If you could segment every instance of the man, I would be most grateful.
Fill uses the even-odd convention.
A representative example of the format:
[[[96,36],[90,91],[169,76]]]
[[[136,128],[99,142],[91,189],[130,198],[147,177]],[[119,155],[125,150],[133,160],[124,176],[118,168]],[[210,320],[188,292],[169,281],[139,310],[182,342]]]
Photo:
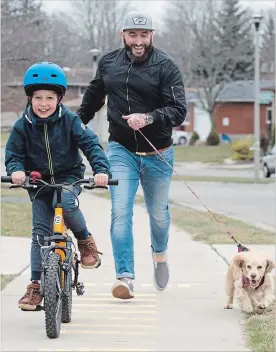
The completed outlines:
[[[78,113],[84,123],[88,123],[104,104],[106,95],[108,99],[107,106],[110,136],[107,151],[107,156],[110,164],[113,177],[119,179],[119,185],[115,187],[110,187],[112,204],[111,235],[117,280],[111,289],[114,297],[122,299],[129,299],[134,297],[133,279],[135,278],[134,265],[132,221],[134,200],[140,180],[142,186],[150,221],[151,245],[154,268],[154,283],[157,290],[164,290],[168,284],[169,274],[167,259],[167,248],[170,220],[170,215],[168,207],[168,197],[174,158],[174,152],[172,144],[172,127],[181,125],[186,115],[186,105],[183,80],[179,69],[175,63],[167,54],[153,46],[153,29],[151,16],[137,11],[131,11],[125,17],[121,36],[125,47],[106,54],[100,59],[97,72],[86,91]],[[162,157],[157,153],[139,131],[157,148]]]

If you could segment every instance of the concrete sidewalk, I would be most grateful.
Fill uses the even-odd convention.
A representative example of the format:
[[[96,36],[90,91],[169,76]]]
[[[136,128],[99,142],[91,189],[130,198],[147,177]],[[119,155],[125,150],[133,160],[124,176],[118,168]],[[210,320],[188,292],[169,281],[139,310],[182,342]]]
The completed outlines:
[[[99,269],[89,270],[81,269],[80,278],[85,284],[86,294],[82,297],[73,296],[73,318],[71,324],[63,324],[60,338],[53,340],[47,339],[44,328],[44,312],[22,312],[17,307],[17,303],[24,292],[30,276],[28,268],[2,291],[2,332],[1,351],[218,351],[246,351],[243,329],[243,318],[236,304],[233,310],[224,310],[225,295],[224,290],[224,280],[227,264],[210,246],[192,241],[187,234],[172,227],[170,233],[169,260],[171,275],[170,287],[164,292],[157,292],[152,283],[152,267],[148,219],[145,209],[141,206],[136,206],[134,216],[136,278],[135,283],[136,299],[125,302],[115,300],[109,293],[115,278],[112,250],[109,236],[110,218],[110,201],[96,197],[91,192],[80,195],[80,204],[88,223],[90,230],[95,236],[99,250],[104,252],[102,265]],[[19,262],[24,257],[29,259],[29,241],[21,245]],[[2,262],[3,268],[7,272],[6,263]],[[8,246],[6,239],[1,242]],[[231,256],[237,252],[235,247]]]

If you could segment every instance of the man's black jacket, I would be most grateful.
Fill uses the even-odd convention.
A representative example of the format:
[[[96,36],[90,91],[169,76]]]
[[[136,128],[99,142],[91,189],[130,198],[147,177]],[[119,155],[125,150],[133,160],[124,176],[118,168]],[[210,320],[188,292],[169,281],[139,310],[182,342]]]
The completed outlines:
[[[125,49],[118,49],[105,55],[100,59],[97,72],[95,77],[91,82],[84,95],[82,103],[77,113],[85,124],[89,122],[105,103],[105,97],[108,96],[107,107],[107,118],[109,122],[109,131],[110,135],[109,139],[117,142],[121,144],[131,151],[136,152],[145,152],[152,151],[152,148],[140,133],[130,128],[122,116],[134,113],[150,113],[154,118],[154,122],[140,130],[158,150],[172,145],[172,127],[179,126],[184,121],[187,111],[183,80],[179,69],[173,60],[166,53],[154,47],[146,60],[142,62],[132,62]]]

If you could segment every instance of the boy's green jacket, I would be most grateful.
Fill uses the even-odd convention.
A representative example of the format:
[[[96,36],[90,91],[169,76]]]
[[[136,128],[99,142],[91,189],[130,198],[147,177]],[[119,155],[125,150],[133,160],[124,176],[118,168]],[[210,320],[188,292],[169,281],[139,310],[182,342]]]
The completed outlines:
[[[70,111],[61,103],[54,114],[46,119],[39,118],[33,112],[31,106],[27,106],[20,119],[16,121],[6,145],[5,164],[8,175],[20,170],[27,172],[36,171],[40,172],[45,181],[58,183],[71,182],[84,177],[85,168],[79,151],[79,147],[90,163],[94,174],[103,173],[108,174],[111,179],[111,175],[108,161],[103,149],[99,143],[98,137],[88,128],[84,125],[78,115]]]

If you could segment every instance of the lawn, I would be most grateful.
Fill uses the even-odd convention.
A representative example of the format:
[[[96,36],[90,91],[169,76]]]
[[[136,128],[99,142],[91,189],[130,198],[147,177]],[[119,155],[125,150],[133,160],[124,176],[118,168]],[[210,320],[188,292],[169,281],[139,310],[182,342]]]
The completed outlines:
[[[8,184],[2,184],[1,187],[1,235],[6,236],[11,236],[30,237],[32,228],[31,223],[32,219],[31,206],[28,195],[26,191],[22,189],[9,189]]]
[[[5,275],[1,274],[1,290],[3,290],[7,285],[9,283],[17,276],[15,275]]]
[[[231,144],[221,144],[217,146],[208,146],[204,145],[194,146],[175,146],[175,161],[178,162],[195,162],[193,161],[208,163],[223,163],[224,159],[231,158]]]
[[[275,352],[276,340],[276,305],[274,304],[271,310],[261,314],[253,314],[246,316],[246,320],[245,327],[248,341],[248,345],[251,350],[255,352]]]

